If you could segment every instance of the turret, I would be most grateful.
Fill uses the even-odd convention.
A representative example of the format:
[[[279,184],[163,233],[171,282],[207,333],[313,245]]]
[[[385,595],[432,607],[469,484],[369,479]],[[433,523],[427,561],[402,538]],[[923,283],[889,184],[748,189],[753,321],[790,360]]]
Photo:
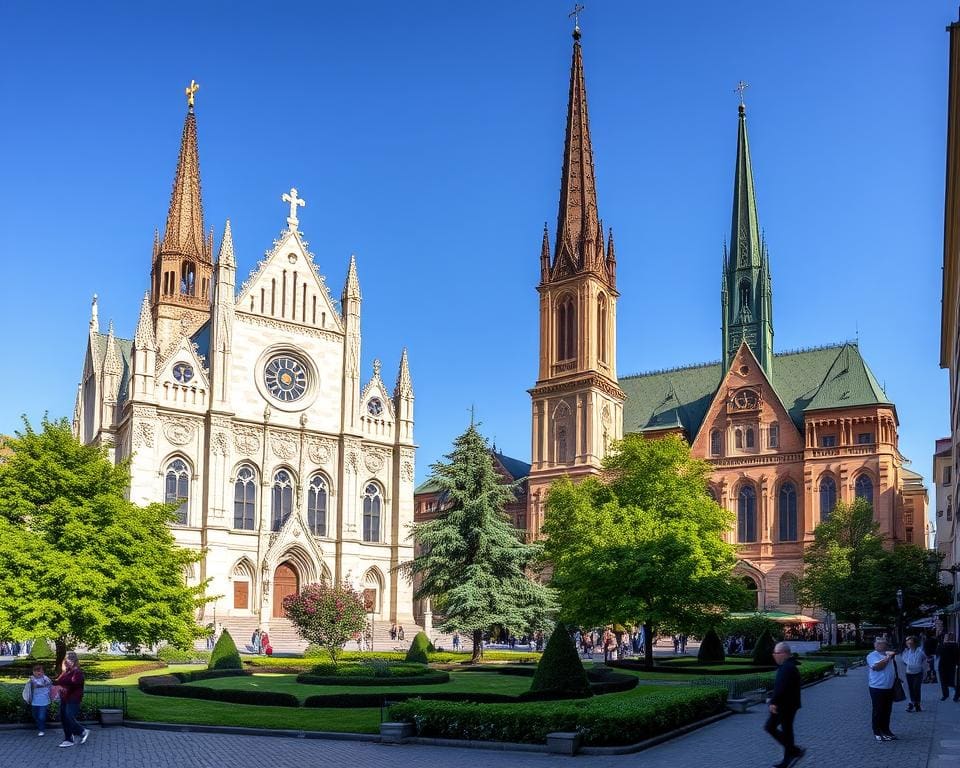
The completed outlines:
[[[229,387],[232,351],[232,335],[235,313],[236,298],[235,294],[236,272],[236,262],[230,221],[227,219],[216,265],[215,294],[211,320],[210,358],[207,363],[211,378],[212,404],[214,409],[225,409],[229,402]]]
[[[153,401],[155,397],[156,369],[156,340],[151,310],[150,295],[148,291],[144,296],[134,339],[132,361],[130,401]]]
[[[360,362],[360,313],[362,300],[357,272],[355,255],[351,255],[344,287],[341,298],[341,305],[345,332],[344,339],[344,354],[346,363],[344,369],[342,425],[345,432],[359,432]]]
[[[414,395],[408,361],[407,349],[403,348],[393,398],[396,417],[396,443],[412,445],[413,441],[414,405]]]

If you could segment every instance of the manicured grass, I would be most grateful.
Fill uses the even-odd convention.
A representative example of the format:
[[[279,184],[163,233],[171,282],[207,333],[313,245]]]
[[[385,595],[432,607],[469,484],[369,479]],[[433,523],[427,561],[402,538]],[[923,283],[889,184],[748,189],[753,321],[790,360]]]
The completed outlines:
[[[214,678],[186,684],[203,687],[238,690],[263,690],[294,694],[301,702],[308,696],[322,694],[342,694],[353,693],[368,694],[387,693],[400,690],[405,694],[451,692],[485,692],[515,695],[529,690],[531,678],[489,673],[450,672],[450,683],[427,685],[404,685],[402,689],[391,685],[386,680],[382,686],[316,685],[296,683],[296,675],[288,674],[259,673],[249,676]]]

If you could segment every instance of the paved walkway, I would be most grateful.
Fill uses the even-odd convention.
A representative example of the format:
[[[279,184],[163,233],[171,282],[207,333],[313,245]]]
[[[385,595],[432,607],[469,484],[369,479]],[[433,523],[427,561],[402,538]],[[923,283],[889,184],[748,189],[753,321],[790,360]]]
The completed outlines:
[[[396,764],[409,768],[427,768],[455,764],[495,763],[517,768],[550,768],[559,764],[592,768],[675,768],[679,766],[708,766],[712,768],[766,768],[781,757],[773,742],[761,730],[765,718],[763,706],[754,706],[748,714],[732,716],[683,737],[634,755],[566,758],[537,753],[509,753],[415,746],[383,746],[371,743],[250,736],[209,735],[124,728],[94,729],[88,744],[65,750],[57,749],[61,734],[52,729],[42,740],[28,730],[0,732],[0,767],[12,768],[220,768],[227,764],[283,766],[309,765],[313,768],[376,768]],[[923,687],[928,709],[918,714],[907,714],[898,703],[891,725],[901,740],[887,743],[874,742],[869,725],[869,700],[866,693],[865,670],[861,667],[848,675],[804,690],[804,706],[797,720],[798,739],[809,750],[800,768],[960,768],[960,704],[939,701],[939,689],[929,684]]]

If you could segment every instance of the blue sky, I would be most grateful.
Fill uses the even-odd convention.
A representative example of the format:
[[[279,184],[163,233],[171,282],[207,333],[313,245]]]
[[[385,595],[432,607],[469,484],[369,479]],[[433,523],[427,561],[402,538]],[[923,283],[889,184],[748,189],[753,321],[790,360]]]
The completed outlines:
[[[408,345],[417,400],[418,480],[447,449],[475,406],[485,432],[509,455],[529,459],[529,395],[536,376],[538,258],[543,221],[555,227],[571,45],[567,3],[541,1],[500,5],[433,2],[300,4],[206,3],[31,3],[11,0],[0,11],[5,43],[0,50],[0,255],[7,275],[0,285],[0,316],[7,331],[0,389],[0,432],[16,429],[20,415],[70,415],[81,368],[91,293],[99,293],[101,321],[113,317],[119,334],[131,336],[148,278],[153,229],[164,223],[184,112],[183,87],[194,77],[201,85],[197,106],[205,215],[218,236],[231,218],[240,272],[249,271],[286,223],[280,194],[294,184],[308,203],[299,218],[321,270],[338,297],[351,252],[356,254],[363,291],[364,370],[379,356],[392,383],[402,346]],[[859,337],[864,354],[899,409],[902,452],[929,478],[934,439],[948,432],[947,378],[938,365],[948,23],[957,17],[955,1],[646,3],[593,0],[581,19],[600,212],[615,233],[618,261],[620,375],[719,358],[721,245],[729,230],[736,128],[735,83],[744,78],[760,217],[770,249],[774,286],[775,347],[780,351]]]

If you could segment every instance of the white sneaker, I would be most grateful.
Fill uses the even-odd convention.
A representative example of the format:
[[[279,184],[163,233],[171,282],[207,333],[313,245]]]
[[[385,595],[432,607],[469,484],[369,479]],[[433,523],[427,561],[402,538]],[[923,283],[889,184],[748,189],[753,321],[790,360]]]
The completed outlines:
[[[63,740],[58,746],[61,748],[66,748],[75,746],[75,743],[71,740]]]
[[[79,744],[84,744],[87,740],[90,734],[90,732],[88,729],[84,729],[81,735]]]
[[[45,734],[45,732],[43,731],[39,731],[38,734],[39,737],[43,737]]]

